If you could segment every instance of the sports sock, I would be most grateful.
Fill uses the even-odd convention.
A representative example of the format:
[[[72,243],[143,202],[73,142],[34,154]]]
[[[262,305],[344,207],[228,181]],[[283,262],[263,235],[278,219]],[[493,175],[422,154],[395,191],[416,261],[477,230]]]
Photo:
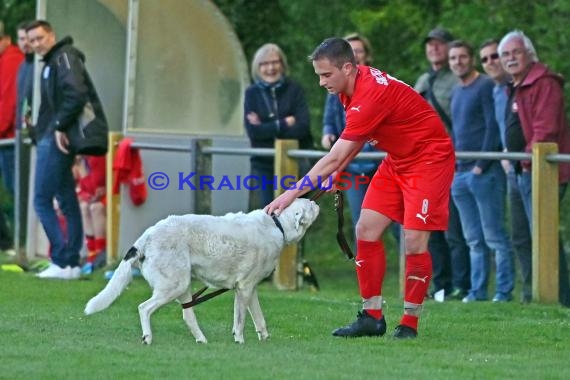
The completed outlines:
[[[382,318],[382,286],[386,268],[386,261],[384,247],[382,241],[369,241],[357,240],[357,255],[355,259],[357,276],[359,285],[361,298],[363,299],[363,307],[369,315],[377,319]]]
[[[427,251],[422,253],[406,255],[405,288],[404,304],[405,312],[401,320],[400,324],[408,326],[417,330],[418,319],[427,290],[428,290],[432,274],[432,267],[431,256]]]
[[[95,250],[98,254],[106,249],[106,238],[104,237],[102,238],[96,238],[95,241]]]
[[[95,240],[94,236],[90,235],[86,235],[85,237],[86,241],[86,246],[88,251],[96,251]]]

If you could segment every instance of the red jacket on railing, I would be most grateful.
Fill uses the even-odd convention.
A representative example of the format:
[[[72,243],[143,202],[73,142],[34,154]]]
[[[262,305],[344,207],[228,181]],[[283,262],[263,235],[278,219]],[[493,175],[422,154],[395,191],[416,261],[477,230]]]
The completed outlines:
[[[138,206],[146,202],[147,194],[146,182],[143,170],[142,160],[138,149],[131,147],[132,139],[128,138],[124,138],[119,144],[113,164],[114,179],[113,186],[113,194],[119,194],[121,184],[128,184],[130,197],[134,205]]]

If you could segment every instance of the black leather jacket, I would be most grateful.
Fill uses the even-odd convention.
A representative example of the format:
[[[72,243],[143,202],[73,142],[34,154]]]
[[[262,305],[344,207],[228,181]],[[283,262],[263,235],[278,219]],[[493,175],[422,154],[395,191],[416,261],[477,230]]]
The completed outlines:
[[[73,41],[71,37],[66,37],[55,45],[43,58],[45,65],[41,74],[41,101],[35,134],[38,140],[57,130],[65,132],[68,128],[76,122],[87,101],[91,101],[96,112],[102,109],[101,104],[90,80],[84,64],[85,58],[84,54],[73,46]]]

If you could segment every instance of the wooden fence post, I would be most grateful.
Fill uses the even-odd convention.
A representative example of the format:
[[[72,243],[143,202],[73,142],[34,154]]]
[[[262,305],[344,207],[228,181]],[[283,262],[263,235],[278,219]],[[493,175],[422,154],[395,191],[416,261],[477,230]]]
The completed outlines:
[[[553,303],[558,302],[559,288],[559,187],[558,163],[548,163],[545,156],[559,152],[556,143],[538,143],[533,145],[532,156],[532,227],[533,299],[538,302],[545,303]]]
[[[298,250],[297,244],[291,244],[282,251],[279,262],[274,273],[273,279],[276,287],[281,290],[296,290],[298,285],[297,282],[297,272]],[[280,183],[281,179],[288,175],[298,176],[298,164],[296,160],[289,157],[287,154],[289,149],[298,149],[298,140],[275,140],[275,159],[274,170],[277,180],[275,192],[276,196],[284,191]]]
[[[106,164],[106,198],[107,202],[106,209],[106,222],[107,240],[106,244],[107,260],[107,264],[111,264],[117,260],[118,254],[119,229],[120,225],[120,194],[113,194],[113,164],[119,143],[123,136],[121,133],[115,132],[110,132],[109,135],[108,150]]]

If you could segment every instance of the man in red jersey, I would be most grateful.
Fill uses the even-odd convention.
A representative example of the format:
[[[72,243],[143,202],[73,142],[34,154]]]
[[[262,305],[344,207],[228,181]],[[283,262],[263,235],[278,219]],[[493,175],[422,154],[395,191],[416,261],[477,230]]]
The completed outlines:
[[[361,214],[356,229],[357,246],[356,269],[363,306],[363,310],[352,324],[335,330],[332,335],[344,337],[381,336],[386,333],[386,323],[382,311],[382,284],[387,264],[381,236],[393,220],[404,226],[406,256],[404,314],[393,335],[396,338],[416,338],[419,317],[432,274],[431,260],[427,247],[430,231],[447,229],[448,203],[455,162],[453,147],[441,120],[425,100],[408,85],[372,67],[357,65],[349,42],[339,38],[329,38],[319,45],[309,57],[319,78],[319,84],[331,93],[338,94],[346,112],[346,128],[332,148],[306,175],[314,185],[318,179],[339,173],[358,153],[364,143],[368,142],[388,154],[373,177],[363,202]],[[297,198],[310,190],[310,186],[300,186],[307,181],[302,179],[294,188],[286,191],[264,208],[268,214],[279,213]]]

